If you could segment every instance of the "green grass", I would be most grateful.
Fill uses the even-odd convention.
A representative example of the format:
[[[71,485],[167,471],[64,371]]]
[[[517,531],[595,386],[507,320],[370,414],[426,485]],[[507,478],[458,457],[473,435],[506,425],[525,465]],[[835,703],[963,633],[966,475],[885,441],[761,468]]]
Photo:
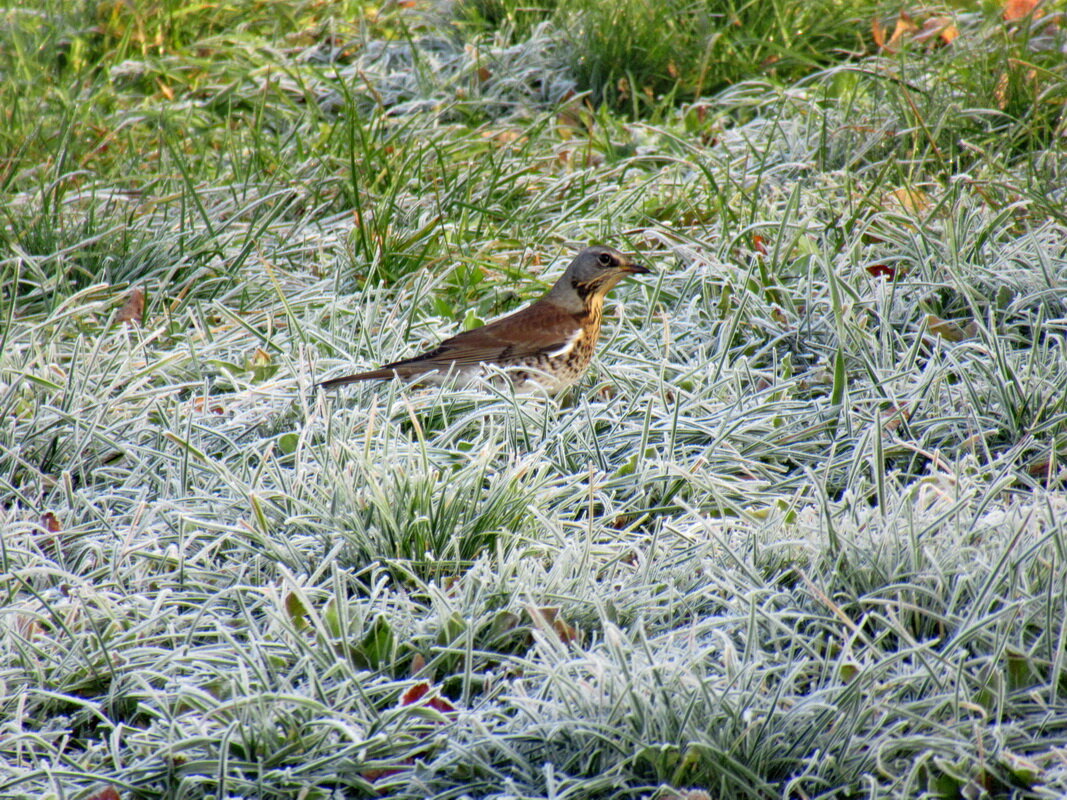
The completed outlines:
[[[1067,792],[1067,471],[1067,216],[1062,15],[1006,24],[997,5],[947,7],[960,33],[949,46],[913,41],[880,53],[869,36],[873,17],[891,27],[900,8],[859,3],[671,4],[538,3],[388,3],[43,3],[0,11],[0,625],[0,796],[18,798],[355,797],[442,798],[1057,798]],[[324,376],[401,357],[539,296],[575,250],[594,241],[635,252],[657,272],[615,289],[596,361],[580,387],[559,401],[514,396],[504,387],[417,390],[386,382],[324,396],[311,386]],[[134,287],[147,293],[141,325],[115,320]]]

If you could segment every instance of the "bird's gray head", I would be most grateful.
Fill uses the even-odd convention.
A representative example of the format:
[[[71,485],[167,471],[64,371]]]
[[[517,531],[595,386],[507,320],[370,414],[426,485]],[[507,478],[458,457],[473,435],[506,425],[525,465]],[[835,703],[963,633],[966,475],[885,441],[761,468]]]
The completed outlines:
[[[601,302],[608,291],[628,275],[650,273],[649,269],[636,263],[627,256],[611,247],[597,245],[585,248],[573,260],[549,293],[548,299],[572,311],[588,309],[593,303]]]

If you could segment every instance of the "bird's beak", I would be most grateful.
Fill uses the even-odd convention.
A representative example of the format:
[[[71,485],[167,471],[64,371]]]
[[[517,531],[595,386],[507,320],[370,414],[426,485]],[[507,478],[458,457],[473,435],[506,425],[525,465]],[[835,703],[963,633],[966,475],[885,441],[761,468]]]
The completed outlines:
[[[644,266],[632,262],[621,268],[624,272],[631,274],[648,274],[652,272],[652,270]]]

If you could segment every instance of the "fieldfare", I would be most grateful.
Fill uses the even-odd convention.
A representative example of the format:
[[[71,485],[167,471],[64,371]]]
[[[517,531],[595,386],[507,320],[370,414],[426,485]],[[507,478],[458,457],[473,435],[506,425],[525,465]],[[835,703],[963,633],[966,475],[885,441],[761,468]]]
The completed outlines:
[[[357,381],[399,378],[420,378],[419,382],[438,383],[455,379],[459,383],[468,383],[485,374],[487,364],[505,371],[517,388],[538,390],[553,394],[577,382],[589,364],[600,332],[603,305],[606,294],[627,275],[650,273],[649,269],[636,263],[617,250],[604,246],[592,246],[580,252],[548,292],[532,304],[498,320],[447,339],[433,349],[414,357],[390,363],[377,369],[323,381],[317,386],[329,389]]]

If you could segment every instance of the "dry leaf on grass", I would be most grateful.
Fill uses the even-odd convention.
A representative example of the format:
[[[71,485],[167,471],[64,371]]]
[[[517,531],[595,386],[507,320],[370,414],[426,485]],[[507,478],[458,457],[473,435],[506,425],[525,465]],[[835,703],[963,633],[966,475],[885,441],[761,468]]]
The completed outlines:
[[[914,216],[919,216],[926,213],[933,205],[933,201],[923,190],[902,187],[886,193],[882,198],[882,204],[888,208],[893,208],[905,211]]]
[[[1038,8],[1041,4],[1041,0],[1005,0],[1003,7],[1002,17],[1005,21],[1012,22],[1025,18],[1032,13],[1035,18],[1042,16],[1043,12]]]
[[[977,325],[972,320],[965,328],[953,321],[943,319],[929,313],[926,317],[926,326],[928,331],[947,341],[954,342],[959,342],[974,338],[977,332]]]
[[[926,18],[920,25],[905,11],[901,11],[895,23],[892,34],[887,38],[887,29],[879,18],[872,19],[872,37],[879,50],[889,53],[897,52],[910,40],[930,47],[949,44],[959,36],[959,31],[952,18],[946,15],[937,15]]]
[[[142,287],[138,286],[133,288],[125,303],[115,317],[115,321],[121,323],[130,323],[138,326],[142,326],[145,306],[145,294]]]

